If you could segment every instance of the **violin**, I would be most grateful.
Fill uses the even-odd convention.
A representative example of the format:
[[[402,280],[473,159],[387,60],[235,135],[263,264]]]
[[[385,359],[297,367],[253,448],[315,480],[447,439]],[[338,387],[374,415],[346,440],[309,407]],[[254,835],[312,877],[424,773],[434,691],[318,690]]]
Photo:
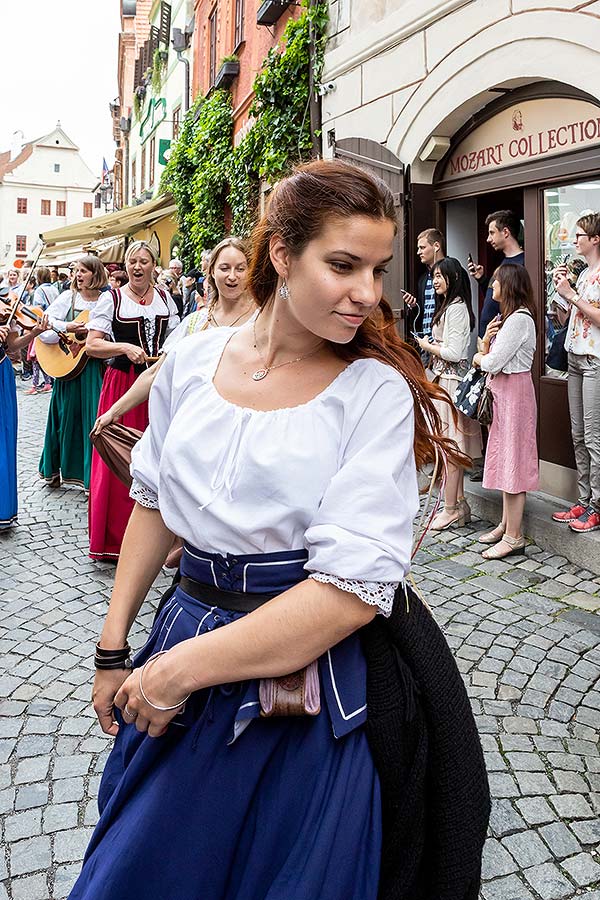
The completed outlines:
[[[8,297],[8,301],[0,299],[0,324],[6,324],[13,321],[17,322],[20,326],[26,330],[30,330],[40,321],[45,312],[39,307],[29,307],[19,298],[13,293],[9,293]]]
[[[8,297],[10,302],[0,300],[0,324],[6,324],[15,321],[25,330],[30,330],[41,321],[45,313],[41,308],[28,306],[19,298],[13,293],[9,293]],[[59,337],[58,346],[63,353],[68,356],[70,355],[70,336],[62,331],[53,326],[49,325],[48,330],[54,331]]]

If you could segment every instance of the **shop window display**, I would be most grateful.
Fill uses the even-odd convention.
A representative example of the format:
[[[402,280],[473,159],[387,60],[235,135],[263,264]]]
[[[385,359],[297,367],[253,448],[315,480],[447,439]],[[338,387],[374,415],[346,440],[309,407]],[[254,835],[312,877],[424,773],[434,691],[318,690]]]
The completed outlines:
[[[600,210],[600,179],[545,189],[544,194],[545,270],[546,310],[545,374],[553,377],[567,378],[567,356],[564,345],[570,312],[570,305],[555,292],[551,273],[557,265],[564,263],[568,266],[569,278],[574,285],[582,271],[586,268],[586,263],[577,253],[574,242],[577,220],[586,214]]]

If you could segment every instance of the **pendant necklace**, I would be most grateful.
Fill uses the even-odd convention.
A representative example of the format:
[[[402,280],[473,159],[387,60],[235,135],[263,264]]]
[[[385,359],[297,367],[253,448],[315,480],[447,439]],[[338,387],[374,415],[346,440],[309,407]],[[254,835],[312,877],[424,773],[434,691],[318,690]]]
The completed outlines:
[[[235,320],[224,327],[233,327],[251,310],[251,306],[248,306]],[[215,316],[213,311],[211,311],[208,316],[208,320],[213,323],[215,327],[221,327],[221,324],[217,320]]]
[[[146,305],[145,298],[149,291],[151,286],[148,287],[142,295],[138,294],[132,287],[131,285],[128,285],[130,291],[138,298],[140,305]]]
[[[293,364],[313,356],[322,349],[322,344],[312,351],[294,359],[275,365],[267,366],[257,344],[256,331],[256,320],[253,324],[254,343],[254,347],[263,364],[263,366],[255,371],[251,376],[253,380],[258,381],[262,380],[267,377],[270,371],[284,366]]]

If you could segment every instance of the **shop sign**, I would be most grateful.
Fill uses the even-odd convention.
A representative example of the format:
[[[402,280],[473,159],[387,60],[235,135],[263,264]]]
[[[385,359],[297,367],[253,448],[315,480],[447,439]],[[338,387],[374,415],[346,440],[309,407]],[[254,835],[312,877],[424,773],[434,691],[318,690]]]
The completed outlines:
[[[565,98],[549,98],[525,101],[503,111],[482,124],[467,136],[452,152],[444,172],[443,180],[450,180],[498,170],[504,167],[552,156],[600,144],[600,108],[589,102]]]

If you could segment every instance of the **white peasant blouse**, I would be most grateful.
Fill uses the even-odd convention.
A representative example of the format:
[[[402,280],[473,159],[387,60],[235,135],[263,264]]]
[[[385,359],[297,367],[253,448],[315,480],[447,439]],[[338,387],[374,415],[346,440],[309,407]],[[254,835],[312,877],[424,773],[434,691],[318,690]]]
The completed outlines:
[[[251,554],[307,549],[306,570],[317,580],[331,582],[389,614],[397,586],[410,570],[413,522],[419,503],[413,446],[414,430],[412,394],[401,374],[373,358],[354,361],[319,395],[303,405],[264,412],[238,406],[222,398],[212,381],[225,346],[235,329],[224,327],[191,335],[171,350],[155,381],[150,394],[150,425],[132,453],[131,473],[134,479],[131,496],[144,506],[159,507],[165,525],[191,545],[212,553]]]

